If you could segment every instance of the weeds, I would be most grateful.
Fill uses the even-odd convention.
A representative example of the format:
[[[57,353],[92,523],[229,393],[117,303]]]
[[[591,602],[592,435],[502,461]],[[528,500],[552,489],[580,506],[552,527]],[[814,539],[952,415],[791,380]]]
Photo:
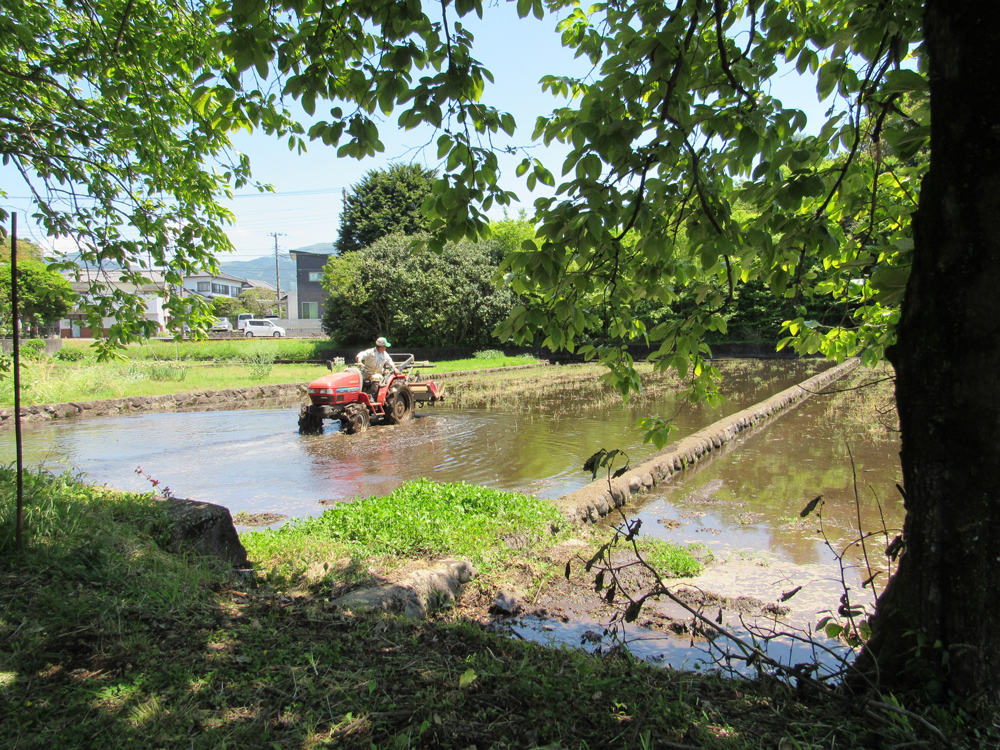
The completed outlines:
[[[273,368],[276,356],[275,348],[269,343],[257,342],[252,345],[243,357],[243,362],[252,380],[261,380],[265,379],[270,375]]]
[[[243,538],[249,554],[270,570],[279,564],[291,572],[325,559],[355,556],[359,558],[453,556],[465,557],[479,566],[488,567],[510,557],[513,551],[504,540],[513,537],[536,542],[550,537],[552,528],[562,523],[562,517],[549,502],[524,495],[462,483],[441,484],[422,479],[407,483],[388,496],[360,499],[334,507],[318,517],[302,519],[276,530],[246,533]]]

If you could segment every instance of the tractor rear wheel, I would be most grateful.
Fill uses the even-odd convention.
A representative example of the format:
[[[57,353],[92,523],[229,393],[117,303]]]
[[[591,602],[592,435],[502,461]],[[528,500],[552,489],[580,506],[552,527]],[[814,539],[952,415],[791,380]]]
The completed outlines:
[[[314,413],[310,406],[306,405],[301,408],[298,425],[300,434],[318,434],[322,432],[323,426],[323,421],[322,417]]]
[[[413,394],[408,386],[402,385],[395,393],[390,395],[386,405],[386,413],[387,421],[391,424],[401,424],[410,420],[413,416],[415,408],[415,399]]]
[[[361,404],[353,404],[346,407],[341,419],[342,430],[347,434],[357,434],[367,430],[371,422],[369,413],[366,407]]]

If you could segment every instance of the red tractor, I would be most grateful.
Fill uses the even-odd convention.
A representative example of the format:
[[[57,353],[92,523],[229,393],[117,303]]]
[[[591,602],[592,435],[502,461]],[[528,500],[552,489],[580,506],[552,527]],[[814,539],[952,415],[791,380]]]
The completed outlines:
[[[372,424],[402,424],[412,419],[416,404],[431,403],[443,400],[443,388],[433,381],[421,381],[418,371],[409,372],[414,366],[414,355],[402,354],[402,363],[396,366],[402,374],[396,375],[389,368],[365,388],[360,368],[352,366],[341,372],[333,373],[309,383],[308,392],[311,403],[302,407],[299,418],[299,430],[301,434],[321,433],[324,419],[340,420],[342,430],[349,435],[363,432]]]

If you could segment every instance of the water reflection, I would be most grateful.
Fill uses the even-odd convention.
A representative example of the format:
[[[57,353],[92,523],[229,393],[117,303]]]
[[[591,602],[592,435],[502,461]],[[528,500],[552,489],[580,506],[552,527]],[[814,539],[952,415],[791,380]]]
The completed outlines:
[[[826,405],[820,396],[812,398],[739,446],[688,475],[656,489],[634,514],[644,521],[643,531],[679,543],[701,542],[720,555],[744,548],[769,550],[780,560],[800,565],[828,564],[836,559],[824,536],[837,552],[866,532],[888,531],[890,540],[902,527],[903,509],[896,485],[902,481],[896,441],[874,442],[861,436],[847,434],[824,417]],[[823,497],[822,512],[803,519],[799,515],[809,501],[819,495]],[[861,553],[860,547],[853,547],[852,557]]]

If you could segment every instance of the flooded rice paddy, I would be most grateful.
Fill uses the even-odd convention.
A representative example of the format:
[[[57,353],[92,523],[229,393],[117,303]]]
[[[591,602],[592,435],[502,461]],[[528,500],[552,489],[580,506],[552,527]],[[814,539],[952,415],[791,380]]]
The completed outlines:
[[[728,403],[718,410],[679,403],[670,395],[648,404],[592,407],[585,394],[565,394],[533,411],[426,408],[408,425],[375,428],[360,436],[347,436],[329,422],[321,435],[302,436],[297,433],[298,406],[250,410],[147,414],[25,425],[25,464],[83,474],[90,481],[128,490],[147,491],[152,477],[176,496],[224,505],[233,512],[278,513],[292,517],[317,515],[332,503],[388,493],[410,478],[427,477],[442,482],[465,481],[554,499],[584,485],[590,478],[581,468],[585,459],[600,448],[625,449],[634,465],[653,453],[634,428],[637,419],[651,414],[674,419],[680,438],[806,378],[816,367],[799,362],[766,362],[737,371],[724,385]],[[859,582],[868,576],[862,548],[850,545],[862,529],[871,532],[886,529],[890,539],[902,522],[902,504],[895,486],[900,480],[897,442],[873,440],[855,427],[843,427],[827,414],[827,396],[810,399],[725,453],[657,488],[628,508],[632,519],[641,519],[643,532],[677,543],[703,544],[721,564],[711,566],[696,584],[726,597],[757,596],[769,602],[800,586],[786,624],[807,629],[824,609],[836,608],[845,581],[855,595],[869,595]],[[527,622],[517,628],[524,637],[561,640],[601,649],[600,627],[583,621],[558,625]],[[634,648],[643,655],[679,666],[701,659],[687,641],[636,630]],[[800,518],[800,510],[815,496],[823,495],[822,515]],[[13,434],[5,434],[0,449],[0,460],[14,460]],[[871,538],[868,551],[874,560],[885,539]],[[842,567],[837,557],[846,548]]]

